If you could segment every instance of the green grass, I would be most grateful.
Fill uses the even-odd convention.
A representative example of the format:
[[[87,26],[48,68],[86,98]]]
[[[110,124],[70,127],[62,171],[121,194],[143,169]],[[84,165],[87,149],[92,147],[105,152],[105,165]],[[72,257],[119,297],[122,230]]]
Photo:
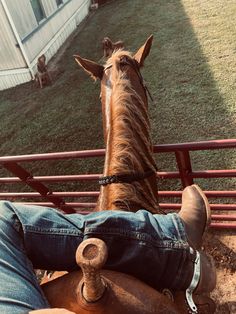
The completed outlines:
[[[128,49],[135,52],[150,34],[154,34],[153,46],[142,73],[155,100],[150,106],[150,117],[152,125],[152,135],[154,144],[233,138],[235,137],[236,122],[236,84],[236,34],[235,30],[236,4],[234,0],[210,0],[206,1],[182,0],[154,0],[150,1],[136,0],[131,1],[117,0],[109,3],[90,15],[79,29],[58,64],[59,75],[53,85],[40,90],[31,83],[25,84],[0,93],[0,138],[1,144],[0,155],[9,155],[102,148],[103,144],[101,109],[99,98],[99,82],[95,83],[80,69],[72,58],[73,54],[78,53],[82,56],[97,61],[102,58],[101,41],[106,35],[115,40],[123,40]],[[34,175],[58,172],[63,174],[102,172],[102,161],[89,160],[85,161],[50,163],[46,167],[41,164],[32,167]],[[230,169],[236,168],[235,152],[226,151],[220,155],[214,151],[208,152],[193,153],[193,168]],[[236,181],[232,179],[226,180],[213,180],[210,187],[208,181],[198,180],[203,187],[222,189],[234,189]],[[157,157],[158,168],[161,170],[175,167],[172,156],[161,155]],[[160,182],[160,188],[181,187],[173,182]],[[88,185],[73,185],[73,189],[88,189]],[[0,189],[9,189],[5,186]]]

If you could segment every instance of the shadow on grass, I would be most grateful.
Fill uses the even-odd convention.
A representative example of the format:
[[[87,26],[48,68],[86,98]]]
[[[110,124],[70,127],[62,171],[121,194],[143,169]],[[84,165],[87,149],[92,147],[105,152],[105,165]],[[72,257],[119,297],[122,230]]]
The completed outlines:
[[[143,70],[145,78],[155,99],[155,103],[150,105],[150,113],[152,124],[153,144],[229,138],[235,137],[235,123],[230,112],[219,91],[218,84],[215,80],[207,59],[204,55],[201,45],[192,26],[191,19],[187,14],[181,1],[177,0],[161,1],[149,1],[144,4],[142,0],[129,1],[120,1],[113,1],[101,8],[89,19],[84,32],[79,34],[76,38],[78,50],[82,56],[98,60],[102,57],[101,42],[104,36],[110,36],[114,41],[120,39],[124,41],[126,47],[134,52],[146,39],[150,34],[154,34],[154,43],[149,57]],[[233,153],[212,152],[200,152],[192,154],[193,164],[193,169],[229,169],[235,167]],[[173,158],[167,158],[160,155],[157,162],[160,168],[174,168]],[[221,188],[221,184],[214,181],[211,188]],[[198,18],[200,8],[195,7],[195,18]],[[224,187],[231,187],[231,180]],[[93,32],[95,24],[98,32]],[[209,18],[206,14],[205,19]]]
[[[150,111],[152,123],[153,140],[154,144],[229,138],[235,136],[235,122],[221,95],[211,69],[206,58],[203,53],[201,45],[196,35],[189,17],[186,13],[181,1],[175,0],[171,1],[152,1],[148,2],[136,1],[128,5],[129,9],[120,20],[118,34],[115,38],[119,38],[132,44],[133,51],[150,33],[154,33],[154,42],[151,53],[143,72],[155,99],[155,105],[150,104]],[[196,171],[207,167],[213,169],[230,169],[236,165],[232,154],[213,151],[194,153],[192,157],[194,162],[193,167]],[[173,162],[159,155],[158,162],[159,167],[173,167]],[[114,21],[118,22],[114,16],[104,15],[109,35],[113,35],[108,26]],[[136,23],[132,23],[132,16],[139,16]],[[213,181],[212,188],[221,188],[217,183]],[[119,8],[124,1],[118,1],[117,7]],[[231,184],[229,179],[228,188]],[[199,14],[196,9],[195,14]]]

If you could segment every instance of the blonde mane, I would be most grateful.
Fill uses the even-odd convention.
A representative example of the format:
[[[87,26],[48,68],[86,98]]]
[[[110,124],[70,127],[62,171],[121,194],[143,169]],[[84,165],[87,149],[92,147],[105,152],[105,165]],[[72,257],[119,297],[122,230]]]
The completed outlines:
[[[107,172],[103,175],[144,173],[151,170],[155,173],[156,169],[154,160],[152,156],[152,148],[150,136],[150,125],[148,117],[148,111],[146,97],[143,100],[141,96],[144,91],[140,94],[132,88],[130,80],[126,78],[126,74],[120,70],[120,58],[125,56],[129,58],[133,58],[129,52],[121,51],[116,51],[108,61],[105,67],[109,68],[112,64],[112,78],[113,86],[110,112],[111,118],[110,132],[109,137],[107,153],[105,161]],[[113,208],[105,208],[108,209],[113,209],[116,207],[127,210],[131,210],[132,205],[138,208],[144,208],[152,212],[157,212],[158,205],[157,200],[156,191],[151,184],[149,178],[139,181],[135,181],[130,184],[125,183],[117,184],[112,184],[104,188],[103,195],[104,200],[100,200],[100,206],[108,206]],[[107,204],[106,196],[109,192],[111,202]]]

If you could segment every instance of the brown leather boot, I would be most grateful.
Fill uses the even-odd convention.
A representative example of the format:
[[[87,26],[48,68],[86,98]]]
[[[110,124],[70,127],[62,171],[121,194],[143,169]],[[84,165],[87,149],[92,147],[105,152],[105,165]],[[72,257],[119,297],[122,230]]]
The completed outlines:
[[[216,270],[213,259],[211,256],[202,251],[199,251],[199,255],[194,262],[200,266],[196,266],[196,269],[193,269],[193,261],[189,261],[188,265],[186,265],[186,271],[189,266],[192,271],[189,280],[189,285],[186,291],[178,291],[174,292],[174,300],[177,305],[179,309],[181,314],[192,312],[190,305],[187,300],[187,291],[192,291],[191,293],[194,304],[192,303],[192,307],[194,305],[197,307],[197,313],[206,314],[214,313],[215,309],[214,301],[210,299],[209,294],[213,291],[216,286]],[[188,299],[190,298],[188,293]]]
[[[194,185],[189,186],[184,189],[182,195],[182,206],[179,215],[183,222],[185,227],[185,229],[189,244],[194,248],[197,249],[201,248],[203,235],[207,227],[210,223],[211,218],[210,217],[210,207],[207,199],[200,187],[194,184]]]
[[[193,299],[198,309],[198,313],[201,314],[214,314],[216,310],[216,305],[214,301],[209,296],[199,295],[194,295]]]
[[[214,314],[216,310],[216,305],[214,301],[208,296],[202,295],[194,295],[193,298],[195,305],[196,303],[198,314]],[[174,293],[174,301],[177,306],[178,309],[181,314],[188,314],[190,313],[190,309],[188,305],[187,304],[185,297],[185,293],[183,291],[179,291]]]
[[[199,251],[200,255],[200,276],[198,284],[196,288],[193,293],[196,295],[208,294],[213,291],[216,286],[216,271],[215,264],[213,259],[210,255],[205,252],[201,251]]]

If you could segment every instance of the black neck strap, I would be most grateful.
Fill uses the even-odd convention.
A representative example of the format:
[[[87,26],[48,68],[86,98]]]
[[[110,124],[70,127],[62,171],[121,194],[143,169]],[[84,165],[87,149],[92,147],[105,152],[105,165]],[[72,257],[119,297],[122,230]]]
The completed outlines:
[[[155,174],[155,171],[151,170],[148,171],[143,173],[124,174],[115,175],[100,177],[99,180],[99,185],[105,186],[114,183],[131,183],[135,181],[139,181],[151,176],[151,175]]]

